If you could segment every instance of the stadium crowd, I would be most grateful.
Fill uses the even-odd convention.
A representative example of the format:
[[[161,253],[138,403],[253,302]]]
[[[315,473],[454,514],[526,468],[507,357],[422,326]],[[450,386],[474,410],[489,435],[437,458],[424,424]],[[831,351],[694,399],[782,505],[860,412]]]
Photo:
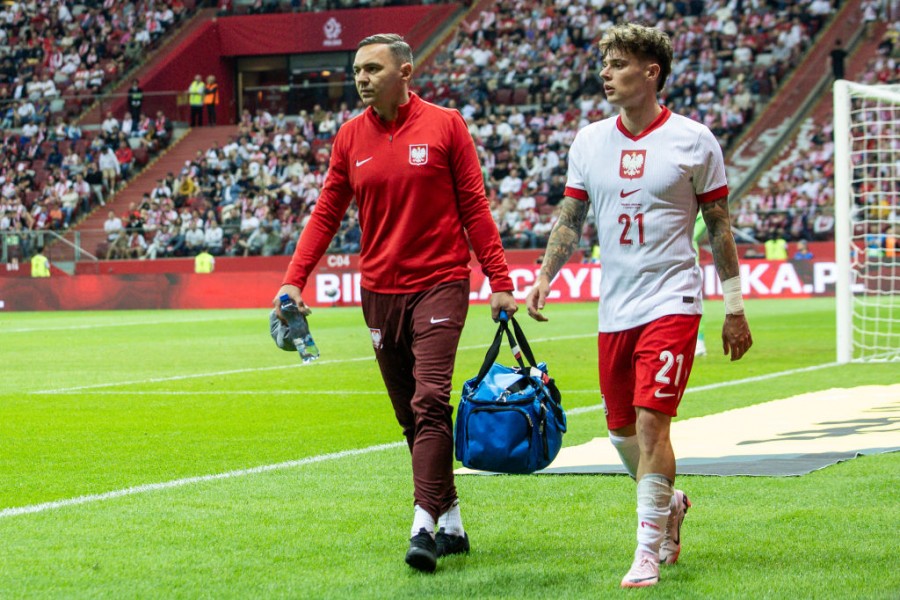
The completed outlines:
[[[578,126],[608,115],[611,107],[602,100],[599,72],[600,58],[595,41],[617,21],[641,21],[654,23],[672,37],[675,54],[672,71],[661,99],[670,108],[708,125],[726,148],[754,114],[754,107],[765,103],[817,34],[832,8],[828,1],[787,1],[776,4],[733,2],[656,2],[634,3],[501,0],[461,27],[438,59],[421,69],[417,77],[424,98],[440,103],[454,102],[478,117],[490,114],[492,107],[515,103],[536,107],[546,114],[556,108],[571,118],[567,124]]]
[[[757,186],[741,200],[735,211],[734,223],[745,239],[766,240],[774,239],[819,241],[833,239],[835,222],[833,177],[834,171],[833,119],[830,113],[818,119],[810,118],[804,122],[791,146],[784,151],[779,160],[761,177]],[[900,178],[894,173],[870,173],[866,183],[861,173],[854,177],[857,205],[853,215],[858,227],[864,227],[863,221],[881,221],[879,233],[887,246],[887,237],[900,230]],[[877,55],[869,61],[864,72],[857,80],[865,84],[900,84],[900,20],[890,23],[878,47]],[[890,128],[886,119],[872,119],[873,127]],[[878,176],[878,189],[874,188],[874,176]],[[875,153],[878,148],[858,149]],[[889,164],[893,161],[887,156],[883,163]]]
[[[403,6],[419,4],[435,4],[439,2],[448,2],[453,0],[218,0],[218,16],[234,16],[291,12],[314,12],[332,10],[362,8],[373,8],[391,6]],[[465,4],[469,0],[464,0]]]
[[[156,45],[184,16],[194,4],[191,0],[187,4],[181,0],[141,0],[132,2],[123,0],[88,0],[77,3],[44,0],[27,2],[14,0],[0,5],[0,103],[4,128],[19,127],[32,123],[50,122],[60,112],[72,117],[94,99],[92,95],[139,61],[149,48]]]
[[[159,110],[155,119],[143,114],[137,124],[125,129],[110,113],[99,130],[84,130],[65,117],[58,117],[56,127],[49,127],[46,123],[26,125],[18,135],[0,133],[0,233],[6,234],[10,260],[27,259],[42,242],[39,234],[44,231],[64,231],[80,217],[105,204],[105,199],[123,186],[137,168],[148,162],[150,156],[164,149],[170,143],[173,133],[172,122]]]
[[[541,248],[555,221],[555,206],[564,192],[567,149],[579,128],[614,112],[601,93],[595,39],[620,18],[654,20],[672,35],[676,51],[675,66],[663,99],[670,107],[708,125],[726,146],[753,116],[754,107],[766,100],[821,26],[832,5],[822,0],[745,5],[739,2],[665,2],[634,4],[518,1],[501,0],[462,25],[432,63],[422,66],[416,76],[417,89],[424,98],[459,109],[467,120],[481,159],[491,208],[506,248]],[[205,245],[213,254],[234,256],[289,254],[315,205],[328,165],[330,141],[341,124],[361,109],[343,104],[333,112],[320,107],[293,117],[245,110],[240,119],[239,134],[226,145],[201,152],[178,173],[171,173],[123,215],[110,215],[107,224],[108,243],[100,254],[109,257],[193,256]],[[127,114],[121,122],[109,114],[100,133],[90,138],[60,115],[54,128],[47,123],[21,125],[20,134],[6,133],[0,175],[3,179],[0,231],[58,229],[70,226],[75,215],[103,202],[103,193],[115,189],[133,161],[126,156],[132,148],[143,155],[166,141],[172,130],[164,115],[132,122]],[[834,224],[830,214],[831,135],[826,126],[813,127],[799,142],[797,153],[735,209],[735,223],[748,239],[763,240],[776,235],[789,239],[828,239]],[[894,47],[898,29],[893,26],[867,77],[882,80],[897,69]],[[359,228],[352,209],[329,250],[354,253],[359,247]],[[590,248],[594,231],[587,227],[581,246]],[[82,178],[94,193],[73,198],[72,189],[86,190]]]
[[[10,243],[10,260],[26,257],[34,250],[30,232],[68,227],[75,218],[104,203],[104,195],[114,191],[128,175],[132,165],[145,163],[148,155],[167,143],[173,128],[164,115],[140,115],[134,122],[123,123],[115,133],[108,130],[106,122],[101,133],[77,125],[77,116],[94,101],[95,94],[141,60],[148,49],[160,44],[167,32],[194,8],[194,0],[177,0],[128,2],[121,0],[89,1],[76,3],[51,1],[13,2],[0,5],[0,229]]]

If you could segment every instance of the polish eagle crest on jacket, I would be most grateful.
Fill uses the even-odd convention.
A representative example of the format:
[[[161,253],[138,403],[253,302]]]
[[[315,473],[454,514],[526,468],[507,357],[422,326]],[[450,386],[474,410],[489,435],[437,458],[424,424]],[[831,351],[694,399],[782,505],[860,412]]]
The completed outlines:
[[[426,165],[428,161],[428,144],[409,144],[409,164],[416,166]]]

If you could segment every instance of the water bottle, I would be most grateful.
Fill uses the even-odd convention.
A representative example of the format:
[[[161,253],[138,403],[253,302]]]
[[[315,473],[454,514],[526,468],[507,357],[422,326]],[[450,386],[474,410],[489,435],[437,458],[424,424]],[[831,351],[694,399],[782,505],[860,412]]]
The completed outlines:
[[[319,356],[319,351],[311,335],[306,317],[302,313],[296,303],[292,300],[288,294],[282,294],[279,298],[281,312],[288,325],[290,333],[290,338],[297,350],[303,362],[307,363],[317,359]]]

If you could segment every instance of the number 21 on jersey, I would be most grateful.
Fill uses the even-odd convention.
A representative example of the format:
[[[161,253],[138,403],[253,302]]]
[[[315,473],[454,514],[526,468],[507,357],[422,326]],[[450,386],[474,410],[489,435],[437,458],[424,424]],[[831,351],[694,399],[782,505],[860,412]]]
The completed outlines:
[[[620,245],[627,246],[633,245],[635,242],[639,245],[644,245],[645,241],[644,234],[644,217],[643,213],[638,213],[633,216],[623,213],[618,218],[618,222],[622,227],[620,238]]]

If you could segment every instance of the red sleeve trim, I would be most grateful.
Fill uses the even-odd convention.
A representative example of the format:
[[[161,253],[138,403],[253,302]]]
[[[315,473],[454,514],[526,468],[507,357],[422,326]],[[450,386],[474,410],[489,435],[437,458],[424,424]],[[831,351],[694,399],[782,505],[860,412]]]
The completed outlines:
[[[589,197],[587,191],[580,189],[566,186],[565,191],[565,196],[574,198],[575,199],[583,201],[589,201]]]
[[[727,185],[721,187],[699,195],[697,197],[699,203],[706,203],[713,202],[728,196],[729,191]]]

